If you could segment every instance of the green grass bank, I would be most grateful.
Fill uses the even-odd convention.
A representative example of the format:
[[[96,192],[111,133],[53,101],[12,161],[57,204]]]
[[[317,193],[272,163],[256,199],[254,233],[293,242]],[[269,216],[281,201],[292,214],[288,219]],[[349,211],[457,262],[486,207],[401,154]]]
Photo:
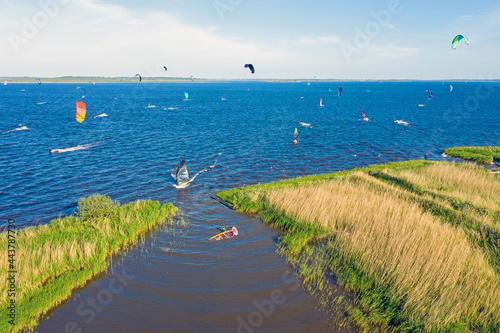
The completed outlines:
[[[82,287],[92,278],[108,269],[112,256],[136,244],[149,231],[171,218],[178,209],[171,204],[162,205],[157,201],[138,201],[120,206],[120,202],[114,202],[107,196],[94,195],[83,199],[79,202],[77,216],[70,216],[51,221],[49,225],[44,225],[17,230],[15,234],[15,298],[16,306],[14,323],[10,322],[8,306],[12,298],[9,294],[10,283],[2,283],[0,291],[1,298],[0,325],[0,332],[16,332],[33,330],[46,313],[69,298],[74,289]],[[7,282],[8,272],[12,268],[4,254],[0,262],[0,279]],[[9,236],[7,231],[0,234],[0,250],[6,255]]]
[[[500,147],[455,147],[445,149],[444,153],[449,156],[456,157],[466,160],[472,161],[483,164],[489,164],[495,161],[500,161]]]
[[[341,312],[364,332],[500,332],[500,195],[500,177],[478,166],[428,161],[409,161],[382,165],[318,176],[313,176],[229,190],[218,193],[218,197],[237,211],[256,214],[273,227],[284,232],[279,250],[297,270],[305,288],[317,295],[320,305],[334,312]],[[355,302],[345,302],[326,282],[328,273],[336,276],[338,284],[354,296]]]

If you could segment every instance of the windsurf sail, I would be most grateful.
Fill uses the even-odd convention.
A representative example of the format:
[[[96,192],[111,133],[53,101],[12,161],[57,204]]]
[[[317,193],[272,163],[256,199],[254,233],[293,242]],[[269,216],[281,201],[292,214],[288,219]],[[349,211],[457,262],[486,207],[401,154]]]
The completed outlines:
[[[174,187],[179,188],[184,188],[188,187],[193,180],[200,174],[200,173],[208,171],[207,170],[206,168],[202,170],[197,173],[191,178],[189,178],[189,173],[188,173],[186,161],[183,158],[176,166],[177,168],[175,172],[176,173],[171,173],[171,175],[176,181],[176,185],[175,183]]]
[[[76,103],[76,120],[80,123],[82,123],[85,119],[86,111],[86,107],[85,103],[78,101]]]
[[[338,87],[338,96],[342,96],[341,95],[343,91],[343,88],[339,86]]]
[[[320,99],[320,103],[319,106],[322,107],[324,106],[322,102],[322,99]]]
[[[173,176],[176,181],[177,185],[180,185],[189,181],[189,175],[186,162],[185,160],[181,160],[177,165],[177,168],[175,172],[175,176]]]
[[[366,118],[363,110],[362,111],[362,116],[364,120]]]
[[[36,77],[35,77],[39,85],[41,85],[41,81],[40,78]]]
[[[186,92],[184,92],[185,100],[188,100],[189,98],[189,94]]]
[[[193,75],[191,75],[191,81],[195,80],[194,79]]]
[[[458,35],[452,40],[452,44],[451,46],[453,50],[456,50],[456,48],[459,42],[463,39],[467,46],[468,44],[469,46],[469,38],[463,35]]]
[[[295,129],[293,137],[293,140],[296,141],[297,141],[298,137],[298,131],[296,127]]]
[[[232,229],[227,231],[222,232],[214,236],[209,239],[211,241],[220,240],[234,237],[234,236],[238,235],[238,231],[236,227],[232,227]]]

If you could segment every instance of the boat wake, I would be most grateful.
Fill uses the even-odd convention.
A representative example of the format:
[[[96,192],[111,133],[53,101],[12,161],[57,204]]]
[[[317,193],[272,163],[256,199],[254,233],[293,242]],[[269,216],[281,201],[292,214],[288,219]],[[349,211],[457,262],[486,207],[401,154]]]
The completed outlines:
[[[6,134],[11,132],[20,131],[29,130],[29,128],[25,126],[20,126],[16,128],[5,132],[2,134]]]
[[[394,120],[394,123],[401,124],[399,125],[407,126],[411,124],[407,122],[402,120]]]
[[[100,114],[99,115],[92,117],[95,118],[107,117],[109,116],[105,113]]]
[[[66,148],[58,149],[53,149],[49,148],[49,152],[52,153],[60,153],[76,151],[81,150],[85,150],[99,145],[103,142],[98,142],[96,143],[87,144],[83,145],[79,145],[75,147]]]

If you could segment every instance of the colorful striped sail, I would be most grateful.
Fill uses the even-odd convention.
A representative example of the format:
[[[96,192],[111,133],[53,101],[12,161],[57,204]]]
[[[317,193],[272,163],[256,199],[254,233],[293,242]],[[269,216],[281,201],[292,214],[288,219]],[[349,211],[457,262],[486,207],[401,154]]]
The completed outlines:
[[[226,231],[222,232],[214,236],[209,239],[210,241],[219,240],[230,238],[234,237],[234,236],[238,235],[238,230],[234,227],[231,228],[233,229]]]

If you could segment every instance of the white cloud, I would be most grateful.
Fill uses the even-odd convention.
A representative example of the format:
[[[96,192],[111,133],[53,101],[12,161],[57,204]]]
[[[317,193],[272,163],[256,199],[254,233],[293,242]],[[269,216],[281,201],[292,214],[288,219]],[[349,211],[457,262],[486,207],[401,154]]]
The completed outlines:
[[[401,47],[394,44],[388,44],[381,46],[370,46],[366,47],[366,53],[370,55],[371,58],[373,56],[388,59],[401,59],[411,57],[415,55],[419,52],[419,49],[414,47]]]
[[[167,13],[151,11],[133,11],[121,6],[104,4],[89,0],[79,0],[64,6],[28,43],[21,45],[19,55],[11,49],[0,55],[0,60],[10,64],[11,73],[1,73],[5,75],[25,75],[54,76],[59,74],[66,75],[85,75],[130,76],[147,68],[156,68],[160,64],[168,65],[170,76],[188,76],[192,74],[198,77],[227,77],[236,72],[236,77],[244,72],[243,63],[265,61],[269,64],[278,63],[287,55],[283,52],[270,49],[256,43],[223,37],[217,34],[217,27],[202,28],[180,22],[174,16]],[[19,19],[10,19],[11,26],[20,27],[17,31],[21,33]],[[45,69],[42,74],[39,69]]]
[[[335,44],[337,44],[341,42],[341,38],[336,36],[321,36],[319,37],[304,37],[297,39],[298,44],[299,43],[313,45]]]

